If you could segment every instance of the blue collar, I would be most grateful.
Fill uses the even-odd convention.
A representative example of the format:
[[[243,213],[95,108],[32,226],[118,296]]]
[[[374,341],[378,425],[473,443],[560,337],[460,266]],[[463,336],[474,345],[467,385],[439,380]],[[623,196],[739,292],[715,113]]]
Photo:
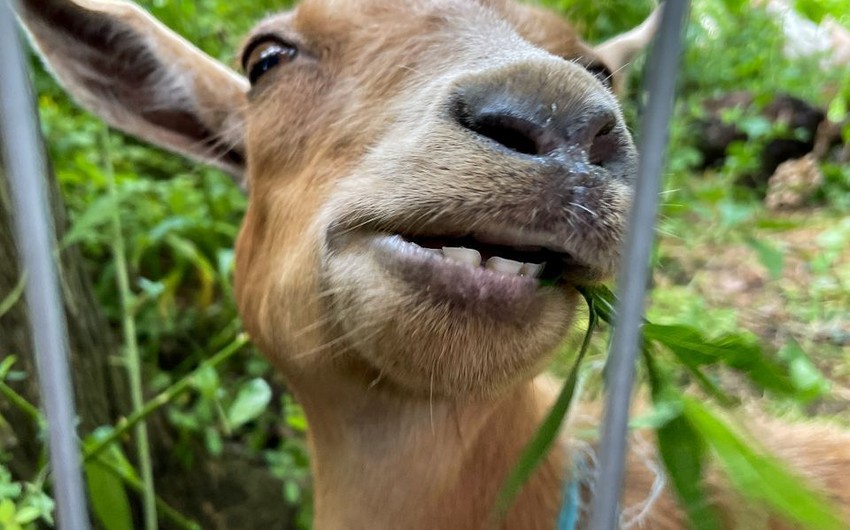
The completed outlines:
[[[590,475],[586,458],[581,452],[575,451],[572,455],[572,465],[569,470],[570,476],[564,487],[563,491],[561,507],[557,522],[556,530],[577,530],[581,512],[581,489],[582,481]]]
[[[556,530],[576,530],[578,524],[580,509],[580,481],[573,478],[566,485],[563,493],[561,509],[558,518]]]

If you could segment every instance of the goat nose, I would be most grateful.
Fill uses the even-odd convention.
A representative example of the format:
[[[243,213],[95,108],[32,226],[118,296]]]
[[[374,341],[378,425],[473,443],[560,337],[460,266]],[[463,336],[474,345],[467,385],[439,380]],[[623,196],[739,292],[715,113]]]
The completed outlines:
[[[610,162],[621,159],[624,154],[621,150],[631,143],[624,137],[628,134],[622,125],[614,103],[609,103],[606,98],[597,98],[593,101],[582,102],[579,98],[567,96],[544,102],[542,94],[523,94],[491,86],[464,87],[458,90],[451,109],[453,119],[463,127],[515,153],[536,156],[545,156],[557,153],[571,154],[580,151],[585,154],[589,163],[605,167]]]

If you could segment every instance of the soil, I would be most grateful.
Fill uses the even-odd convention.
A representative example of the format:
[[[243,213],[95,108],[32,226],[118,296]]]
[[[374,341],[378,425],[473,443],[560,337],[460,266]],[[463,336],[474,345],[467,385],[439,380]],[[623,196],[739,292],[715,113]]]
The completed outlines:
[[[771,214],[774,220],[782,221],[783,229],[746,228],[748,238],[734,233],[723,236],[723,241],[709,235],[695,237],[707,240],[696,243],[688,237],[662,236],[659,248],[666,264],[655,274],[655,289],[686,285],[704,299],[706,309],[734,309],[740,326],[754,333],[767,343],[779,348],[791,339],[797,341],[819,369],[834,383],[831,396],[818,405],[819,411],[829,413],[850,412],[850,219],[836,212],[818,208]],[[752,238],[780,251],[785,264],[772,275],[751,242]]]

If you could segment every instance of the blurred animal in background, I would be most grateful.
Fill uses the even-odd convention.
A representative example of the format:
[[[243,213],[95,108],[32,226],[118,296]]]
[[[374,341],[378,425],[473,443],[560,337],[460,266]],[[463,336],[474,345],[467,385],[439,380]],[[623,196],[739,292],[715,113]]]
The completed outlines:
[[[842,139],[842,130],[845,123],[836,123],[829,120],[826,111],[807,101],[785,93],[777,94],[766,101],[758,101],[754,93],[743,91],[727,93],[705,101],[702,108],[704,116],[694,123],[696,146],[702,156],[703,169],[722,166],[734,143],[757,141],[761,143],[758,168],[741,177],[740,184],[765,192],[770,188],[769,184],[782,164],[787,163],[778,179],[786,183],[794,168],[800,168],[799,182],[795,189],[816,189],[822,180],[813,176],[818,172],[816,161],[824,159],[844,160],[848,153]],[[780,200],[769,204],[797,204],[797,201]],[[742,125],[749,118],[751,127]],[[808,162],[790,163],[805,158]]]

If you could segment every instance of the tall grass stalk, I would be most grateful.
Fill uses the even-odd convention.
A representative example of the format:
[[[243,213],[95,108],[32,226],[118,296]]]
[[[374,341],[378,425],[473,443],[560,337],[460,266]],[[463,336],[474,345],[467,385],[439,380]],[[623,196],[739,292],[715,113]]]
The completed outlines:
[[[598,317],[593,296],[582,288],[581,293],[584,297],[588,308],[588,325],[578,355],[558,396],[534,437],[528,442],[521,455],[519,461],[506,480],[499,492],[489,523],[489,528],[499,528],[522,488],[545,457],[558,437],[562,424],[567,416],[578,384],[580,367],[587,352],[598,322]]]
[[[114,235],[110,246],[115,266],[120,299],[124,340],[125,365],[129,376],[132,411],[134,414],[140,412],[144,406],[141,376],[141,363],[136,332],[136,326],[133,309],[133,295],[130,288],[121,219],[118,207],[118,192],[109,147],[109,132],[104,128],[101,138],[101,150],[103,157],[103,167],[110,194],[114,202],[111,218]],[[135,427],[135,441],[142,486],[143,507],[145,530],[158,530],[157,510],[149,443],[146,422],[139,422]]]
[[[112,462],[103,455],[101,451],[117,440],[116,436],[94,450],[84,453],[85,460],[94,459],[108,472],[121,480],[128,486],[138,492],[142,492],[144,488],[143,483],[125,469]],[[37,426],[40,431],[46,428],[46,420],[39,409],[10,387],[0,377],[0,394],[9,399],[10,403],[26,414]],[[201,526],[196,522],[184,516],[160,497],[156,497],[156,504],[164,519],[173,523],[175,527],[184,530],[201,530]],[[240,336],[237,340],[218,356],[219,363],[233,355],[247,342],[247,338]],[[50,468],[48,465],[44,465],[33,483],[40,491],[47,479]],[[123,435],[125,431],[116,428],[113,432]],[[180,394],[176,389],[174,395]],[[235,346],[238,340],[239,345]]]
[[[152,414],[171,402],[190,388],[197,379],[200,370],[216,367],[236,354],[250,341],[245,333],[238,335],[233,341],[209,359],[205,361],[195,370],[172,385],[125,418],[121,420],[109,434],[84,451],[84,461],[86,462],[98,456],[112,444],[123,437],[128,431],[144,421]],[[0,391],[4,390],[1,382],[0,382]]]
[[[27,276],[26,272],[23,272],[20,277],[17,283],[7,297],[0,301],[0,317],[2,317],[15,306],[20,299],[21,299],[25,289]]]

